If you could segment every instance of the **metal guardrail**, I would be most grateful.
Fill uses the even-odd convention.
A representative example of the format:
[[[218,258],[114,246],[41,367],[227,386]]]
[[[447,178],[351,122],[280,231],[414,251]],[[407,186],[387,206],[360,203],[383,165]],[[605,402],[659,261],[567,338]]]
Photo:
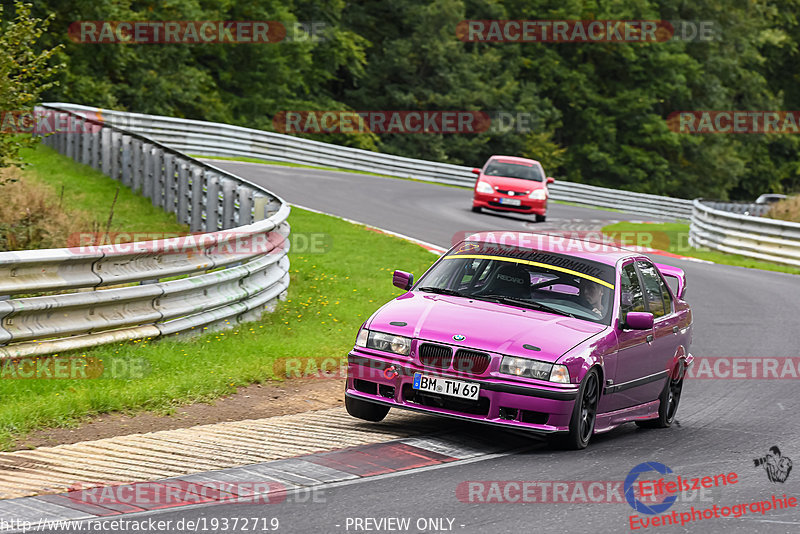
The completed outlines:
[[[194,234],[170,239],[120,244],[75,246],[71,248],[0,253],[0,295],[21,295],[0,301],[0,359],[46,354],[126,340],[213,329],[259,318],[264,310],[271,311],[277,299],[284,298],[289,284],[289,227],[287,221],[290,209],[282,199],[254,184],[135,132],[124,130],[52,105],[45,105],[37,110],[53,123],[66,125],[65,131],[43,137],[43,142],[69,157],[92,166],[151,199],[153,204],[176,214],[178,221],[189,225]],[[35,296],[24,295],[50,292],[57,294]]]
[[[738,254],[756,259],[792,266],[800,267],[800,223],[796,223],[736,213],[725,210],[741,204],[713,202],[698,199],[693,202],[693,212],[690,225],[689,244],[695,247],[703,247],[728,253]]]
[[[53,104],[100,118],[107,122],[147,136],[184,152],[211,157],[249,157],[272,161],[297,163],[369,172],[385,175],[467,187],[474,187],[475,177],[469,167],[420,160],[340,146],[287,135],[218,123],[117,111],[70,104]],[[688,200],[612,189],[563,181],[558,181],[549,187],[552,199],[646,215],[689,220],[693,204]]]

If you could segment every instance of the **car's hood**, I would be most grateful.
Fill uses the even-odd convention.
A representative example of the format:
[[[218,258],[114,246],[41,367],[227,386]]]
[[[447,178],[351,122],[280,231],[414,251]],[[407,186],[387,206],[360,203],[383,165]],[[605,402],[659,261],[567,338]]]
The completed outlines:
[[[490,176],[483,174],[480,180],[487,182],[493,186],[504,190],[523,191],[531,191],[545,187],[545,183],[537,181],[517,178],[494,176]]]
[[[389,302],[376,312],[368,325],[369,329],[426,340],[505,354],[516,355],[554,362],[562,355],[577,344],[609,327],[587,321],[497,303],[426,293],[410,292]],[[540,348],[540,351],[523,348],[525,344]],[[463,341],[456,341],[452,336],[465,335]]]

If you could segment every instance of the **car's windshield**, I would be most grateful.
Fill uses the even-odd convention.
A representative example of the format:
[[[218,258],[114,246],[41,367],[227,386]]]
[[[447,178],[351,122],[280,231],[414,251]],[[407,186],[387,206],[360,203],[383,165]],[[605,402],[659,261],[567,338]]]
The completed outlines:
[[[537,166],[519,164],[494,160],[489,163],[484,172],[486,176],[497,176],[523,179],[542,182],[543,178],[541,171]]]
[[[516,306],[536,309],[610,325],[611,312],[614,290],[614,267],[572,256],[519,248],[488,246],[476,243],[465,243],[447,256],[422,277],[414,290],[497,302]]]

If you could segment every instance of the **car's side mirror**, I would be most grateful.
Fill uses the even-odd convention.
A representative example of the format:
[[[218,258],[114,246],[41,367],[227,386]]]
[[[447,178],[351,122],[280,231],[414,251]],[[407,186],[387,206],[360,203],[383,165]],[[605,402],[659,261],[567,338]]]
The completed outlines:
[[[654,317],[652,313],[646,312],[629,312],[625,315],[623,327],[634,330],[647,330],[653,328],[654,322]]]
[[[398,270],[395,270],[393,274],[393,285],[401,289],[405,290],[409,290],[413,285],[413,274]]]
[[[479,168],[473,168],[471,172],[474,174],[479,175],[480,175],[481,171]]]
[[[549,184],[551,184],[555,182],[554,178],[550,177],[547,177],[546,179],[546,183]]]

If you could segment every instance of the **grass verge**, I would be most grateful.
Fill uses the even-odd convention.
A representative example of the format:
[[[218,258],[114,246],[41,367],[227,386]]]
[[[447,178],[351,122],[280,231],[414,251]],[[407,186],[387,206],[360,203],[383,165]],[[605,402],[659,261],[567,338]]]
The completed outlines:
[[[110,230],[124,232],[171,233],[188,232],[188,226],[176,223],[174,214],[166,213],[160,208],[153,206],[151,200],[133,191],[89,166],[64,157],[54,150],[39,143],[34,149],[24,149],[21,153],[21,159],[27,164],[23,171],[24,180],[48,190],[59,199],[63,198],[63,204],[68,211],[85,212],[96,222],[101,232],[105,230],[118,185],[119,195],[113,209],[113,215]],[[84,231],[93,231],[91,227]]]
[[[211,400],[235,392],[240,386],[267,381],[275,376],[274,367],[279,359],[292,358],[310,361],[326,355],[339,359],[352,347],[357,330],[364,320],[381,305],[402,292],[391,285],[391,273],[396,268],[420,274],[435,260],[435,256],[416,245],[331,217],[294,208],[289,220],[294,234],[327,234],[325,253],[312,254],[299,249],[291,254],[291,282],[288,300],[280,304],[274,313],[264,315],[261,321],[241,325],[231,330],[205,334],[194,338],[149,340],[111,345],[74,353],[102,360],[107,369],[113,362],[144,361],[145,376],[136,379],[106,378],[76,380],[16,379],[0,380],[0,447],[7,449],[17,439],[33,429],[75,425],[89,415],[112,412],[154,411],[168,414],[178,405]]]
[[[757,269],[795,274],[800,274],[800,269],[788,266],[758,260],[739,255],[729,254],[708,249],[697,249],[690,246],[688,241],[689,225],[681,223],[637,223],[622,222],[602,227],[604,233],[626,244],[646,246],[672,253],[728,265]]]

